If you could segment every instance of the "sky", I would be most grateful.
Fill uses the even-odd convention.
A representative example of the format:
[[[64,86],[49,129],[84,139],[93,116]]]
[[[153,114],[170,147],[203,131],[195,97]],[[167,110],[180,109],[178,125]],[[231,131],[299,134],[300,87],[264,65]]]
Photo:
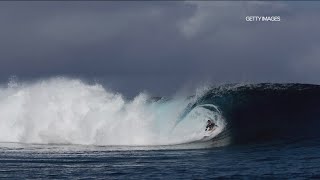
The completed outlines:
[[[145,1],[125,2],[101,1],[97,2],[81,1],[69,1],[19,2],[0,2],[0,81],[6,83],[10,77],[15,76],[20,79],[32,79],[62,76],[101,81],[105,86],[131,96],[145,90],[155,95],[164,95],[173,94],[179,91],[205,84],[277,82],[292,82],[320,84],[320,2],[260,1],[256,2],[252,1],[163,1],[149,2]],[[281,22],[245,22],[245,16],[281,16]]]

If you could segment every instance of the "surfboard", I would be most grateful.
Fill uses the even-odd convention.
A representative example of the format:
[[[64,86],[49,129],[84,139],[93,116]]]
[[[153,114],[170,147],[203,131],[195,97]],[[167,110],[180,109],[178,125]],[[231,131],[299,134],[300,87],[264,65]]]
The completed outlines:
[[[204,137],[202,139],[203,141],[207,141],[213,138],[215,135],[214,131],[215,131],[217,127],[216,126],[214,127],[209,131],[205,131],[204,133]]]

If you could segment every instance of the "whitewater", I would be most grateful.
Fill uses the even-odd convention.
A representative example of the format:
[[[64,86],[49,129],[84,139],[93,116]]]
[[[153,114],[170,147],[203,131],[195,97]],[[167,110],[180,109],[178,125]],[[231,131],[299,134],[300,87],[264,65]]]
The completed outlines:
[[[204,105],[195,107],[186,113],[186,109],[200,97],[205,91],[197,92],[191,97],[184,97],[162,98],[159,100],[155,100],[146,93],[141,93],[129,100],[119,93],[107,89],[98,83],[92,84],[86,83],[78,79],[63,78],[62,77],[35,81],[31,83],[11,81],[7,84],[0,86],[0,142],[30,143],[49,144],[62,144],[138,146],[161,145],[170,145],[188,143],[200,141],[203,137],[207,119],[213,119],[218,126],[214,133],[217,135],[222,132],[226,124],[220,112],[211,110]]]

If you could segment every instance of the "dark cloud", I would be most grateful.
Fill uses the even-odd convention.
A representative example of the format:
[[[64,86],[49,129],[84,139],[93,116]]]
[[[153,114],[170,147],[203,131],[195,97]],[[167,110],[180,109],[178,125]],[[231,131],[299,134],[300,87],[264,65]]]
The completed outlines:
[[[181,87],[191,84],[195,85],[205,82],[215,83],[242,82],[296,82],[319,83],[320,71],[319,55],[320,43],[320,26],[318,22],[320,15],[320,3],[315,2],[208,2],[76,2],[0,2],[0,9],[0,64],[0,78],[2,82],[12,75],[16,75],[20,78],[40,78],[61,75],[98,79],[115,89],[131,95],[143,90],[148,90],[157,95],[172,93]],[[252,23],[244,21],[246,15],[281,15],[281,22],[274,23],[258,22]]]

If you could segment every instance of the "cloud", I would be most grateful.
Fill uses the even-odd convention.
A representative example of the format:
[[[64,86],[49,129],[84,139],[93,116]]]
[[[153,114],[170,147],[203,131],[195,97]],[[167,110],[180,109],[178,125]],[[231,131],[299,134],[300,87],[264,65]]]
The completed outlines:
[[[101,78],[115,88],[130,94],[133,94],[145,89],[158,94],[167,94],[186,84],[200,84],[204,82],[219,83],[240,82],[244,81],[255,82],[304,82],[319,83],[320,72],[316,70],[319,54],[317,54],[320,40],[318,34],[320,27],[318,22],[320,3],[314,2],[259,2],[248,1],[238,2],[216,1],[212,2],[198,1],[185,2],[181,1],[173,2],[108,2],[0,2],[0,49],[0,80],[5,80],[12,75],[25,78],[34,77],[39,78],[58,75],[77,76],[88,78]],[[281,22],[276,23],[248,22],[244,21],[246,15],[281,15]]]

